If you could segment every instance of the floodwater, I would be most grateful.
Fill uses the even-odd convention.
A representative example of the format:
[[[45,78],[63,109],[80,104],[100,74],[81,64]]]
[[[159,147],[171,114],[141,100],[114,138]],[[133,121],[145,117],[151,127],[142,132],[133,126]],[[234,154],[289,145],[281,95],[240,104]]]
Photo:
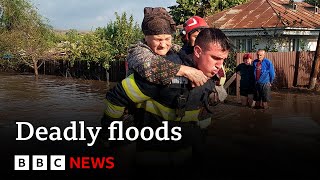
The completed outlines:
[[[206,166],[201,173],[211,177],[256,177],[260,179],[267,177],[275,178],[296,177],[306,178],[315,176],[319,177],[320,161],[320,95],[283,92],[273,92],[269,110],[264,110],[241,107],[232,97],[223,104],[217,106],[213,123],[210,127],[208,134],[206,154],[207,158]],[[2,143],[12,144],[3,152],[8,154],[9,167],[13,167],[12,156],[16,153],[21,154],[28,149],[24,146],[28,143],[15,141],[17,134],[16,122],[26,121],[36,126],[53,127],[51,126],[65,127],[70,125],[70,121],[84,121],[86,126],[100,126],[100,120],[104,107],[103,99],[108,88],[114,86],[113,82],[110,86],[104,81],[84,80],[52,76],[41,76],[36,80],[33,75],[5,74],[0,72],[0,119],[1,139]]]
[[[84,80],[52,76],[39,76],[37,81],[33,75],[20,75],[0,74],[0,126],[8,126],[15,125],[15,121],[21,121],[26,120],[35,125],[46,125],[50,126],[55,125],[69,125],[69,121],[81,121],[85,120],[88,125],[98,125],[104,107],[103,100],[108,86],[105,81]]]

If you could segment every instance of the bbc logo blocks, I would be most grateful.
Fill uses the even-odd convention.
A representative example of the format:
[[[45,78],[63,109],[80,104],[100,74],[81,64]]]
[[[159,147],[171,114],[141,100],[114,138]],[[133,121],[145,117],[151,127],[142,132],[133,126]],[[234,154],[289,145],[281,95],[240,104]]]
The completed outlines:
[[[52,170],[65,170],[65,156],[63,155],[50,155],[50,156],[49,160],[47,155],[33,155],[32,154],[31,159],[29,155],[15,155],[14,158],[14,169],[17,170],[30,170],[31,167],[33,171],[34,170],[48,170],[48,165],[51,171]]]
[[[50,169],[53,170],[65,170],[65,156],[63,155],[51,155],[50,158]]]
[[[29,170],[29,155],[15,155],[14,160],[15,171],[16,170]]]

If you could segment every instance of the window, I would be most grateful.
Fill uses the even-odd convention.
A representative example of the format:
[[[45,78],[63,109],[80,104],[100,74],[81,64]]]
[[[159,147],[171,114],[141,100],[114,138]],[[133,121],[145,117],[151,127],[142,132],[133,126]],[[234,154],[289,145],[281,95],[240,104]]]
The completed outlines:
[[[235,44],[237,51],[242,52],[251,52],[252,50],[252,39],[236,39],[235,42]]]
[[[299,51],[300,49],[300,40],[298,39],[290,39],[289,44],[289,51]]]

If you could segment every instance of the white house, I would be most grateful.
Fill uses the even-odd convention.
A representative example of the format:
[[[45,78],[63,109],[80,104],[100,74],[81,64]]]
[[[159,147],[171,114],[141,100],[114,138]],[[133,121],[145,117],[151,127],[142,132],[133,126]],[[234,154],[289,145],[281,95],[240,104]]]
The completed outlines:
[[[310,51],[315,51],[320,30],[320,16],[319,7],[308,4],[304,2],[295,2],[291,0],[252,0],[246,3],[220,12],[205,18],[209,26],[222,29],[226,34],[234,43],[239,52],[251,52],[261,48],[270,51],[286,52],[291,51],[299,51],[303,50]]]

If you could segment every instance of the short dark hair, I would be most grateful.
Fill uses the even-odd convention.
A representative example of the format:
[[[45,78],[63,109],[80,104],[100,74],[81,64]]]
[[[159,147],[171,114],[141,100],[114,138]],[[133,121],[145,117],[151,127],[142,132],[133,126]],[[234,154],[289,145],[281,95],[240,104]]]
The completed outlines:
[[[221,45],[221,46],[224,51],[231,50],[232,46],[233,47],[231,42],[230,40],[220,29],[216,28],[203,28],[205,29],[201,30],[197,37],[195,41],[195,45],[197,45],[201,47],[202,49],[206,49],[207,48],[209,43],[217,43]]]

